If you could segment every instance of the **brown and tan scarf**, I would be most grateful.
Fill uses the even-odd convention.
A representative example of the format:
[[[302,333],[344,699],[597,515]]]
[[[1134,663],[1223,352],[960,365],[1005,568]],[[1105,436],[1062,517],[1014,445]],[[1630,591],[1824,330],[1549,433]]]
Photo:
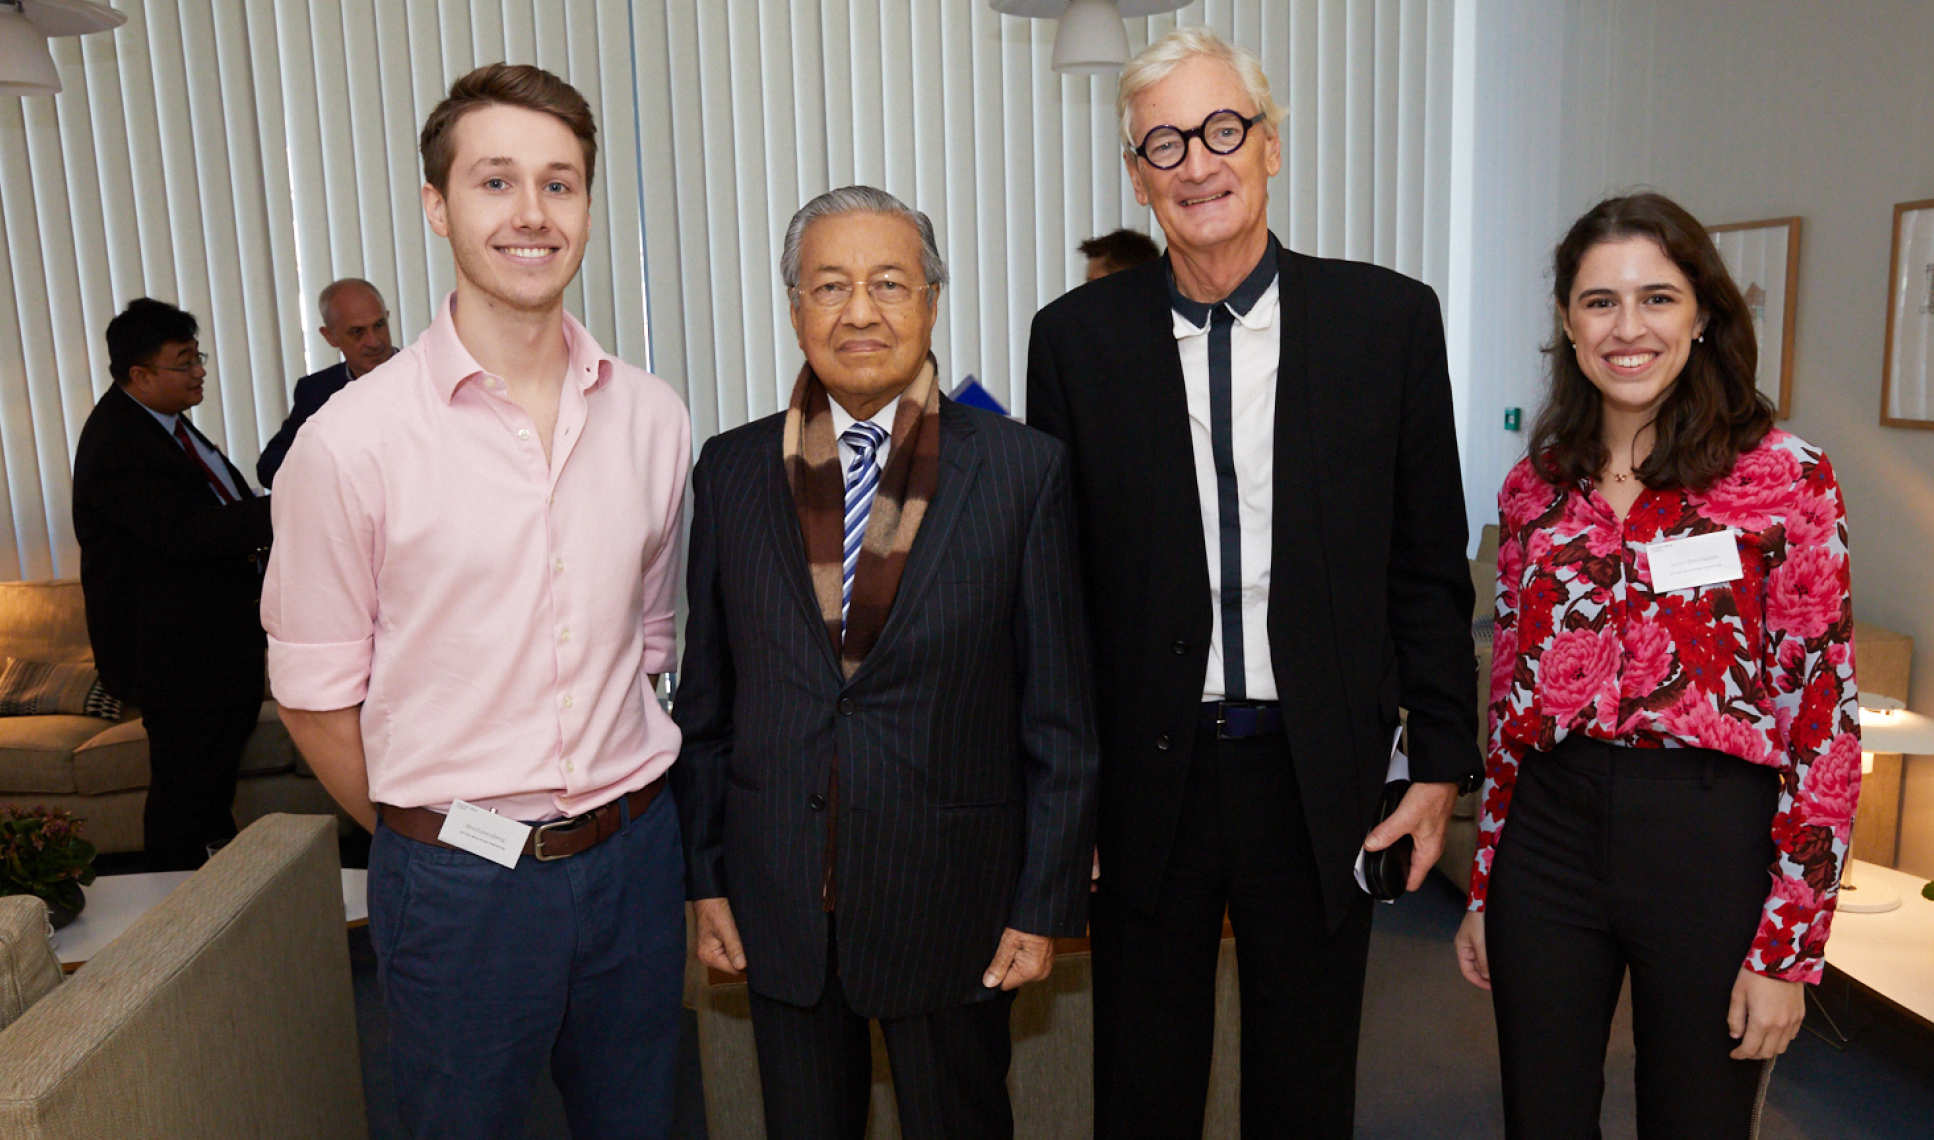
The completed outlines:
[[[784,423],[783,456],[788,482],[795,501],[816,598],[845,677],[851,678],[878,637],[889,615],[913,541],[937,485],[939,434],[937,364],[931,353],[917,376],[902,393],[895,415],[888,458],[873,499],[857,566],[842,639],[841,606],[845,501],[844,473],[837,446],[828,393],[809,365],[801,367]]]

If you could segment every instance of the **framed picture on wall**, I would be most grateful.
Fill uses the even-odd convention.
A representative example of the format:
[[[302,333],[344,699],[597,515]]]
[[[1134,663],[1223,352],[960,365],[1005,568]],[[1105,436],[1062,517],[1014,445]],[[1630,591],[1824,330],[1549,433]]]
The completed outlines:
[[[1894,208],[1881,413],[1882,425],[1934,429],[1934,198],[1897,204]]]
[[[1757,387],[1775,407],[1778,419],[1791,415],[1792,357],[1795,325],[1801,219],[1795,216],[1712,226],[1709,230],[1751,313],[1758,346]]]

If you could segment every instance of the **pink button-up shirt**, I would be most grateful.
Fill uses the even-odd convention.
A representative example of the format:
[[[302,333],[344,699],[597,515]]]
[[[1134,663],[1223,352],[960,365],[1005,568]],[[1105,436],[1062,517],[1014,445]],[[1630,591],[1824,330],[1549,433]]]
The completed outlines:
[[[655,701],[647,676],[674,666],[674,606],[683,495],[690,457],[689,421],[681,400],[661,379],[606,355],[580,323],[564,317],[569,362],[548,463],[532,422],[457,339],[451,297],[419,340],[336,395],[304,426],[278,475],[272,501],[275,541],[261,603],[274,696],[293,709],[330,710],[359,705],[370,795],[374,802],[441,809],[457,798],[527,821],[581,813],[642,786],[666,772],[679,752],[680,733]]]

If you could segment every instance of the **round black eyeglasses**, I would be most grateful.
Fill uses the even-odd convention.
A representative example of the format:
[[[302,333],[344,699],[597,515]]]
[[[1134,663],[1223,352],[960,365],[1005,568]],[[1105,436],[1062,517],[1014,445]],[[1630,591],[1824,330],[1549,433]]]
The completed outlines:
[[[1160,125],[1150,130],[1133,152],[1156,169],[1166,170],[1175,168],[1185,161],[1190,137],[1199,138],[1210,152],[1219,155],[1229,155],[1242,147],[1251,128],[1264,119],[1263,112],[1247,117],[1232,109],[1221,109],[1212,113],[1196,128],[1186,130],[1170,125]]]

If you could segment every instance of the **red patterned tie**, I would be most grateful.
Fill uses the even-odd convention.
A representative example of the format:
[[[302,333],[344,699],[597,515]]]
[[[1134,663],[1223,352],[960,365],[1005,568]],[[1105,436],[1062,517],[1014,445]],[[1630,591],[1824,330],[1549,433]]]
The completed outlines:
[[[175,438],[202,471],[210,485],[224,505],[234,503],[236,499],[202,457],[199,450],[194,443],[183,420],[177,417],[174,433]]]

